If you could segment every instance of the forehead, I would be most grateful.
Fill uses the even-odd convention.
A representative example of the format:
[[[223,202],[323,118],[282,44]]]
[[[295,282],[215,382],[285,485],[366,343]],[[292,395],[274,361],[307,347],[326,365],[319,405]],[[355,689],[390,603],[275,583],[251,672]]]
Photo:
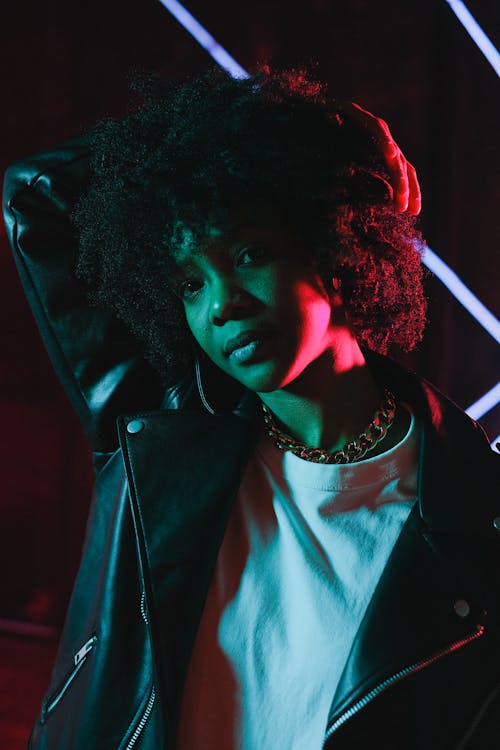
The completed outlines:
[[[215,243],[222,242],[227,232],[222,227],[208,223],[195,229],[190,225],[179,220],[174,227],[171,246],[171,250],[173,258],[178,265],[183,265],[192,258],[198,256],[203,255],[207,248]]]
[[[171,252],[176,265],[184,265],[202,256],[218,251],[222,251],[230,248],[232,244],[253,239],[261,239],[284,240],[293,235],[293,230],[289,222],[281,211],[270,206],[250,204],[246,206],[239,206],[228,212],[225,220],[210,218],[196,227],[181,219],[176,222],[172,235]]]

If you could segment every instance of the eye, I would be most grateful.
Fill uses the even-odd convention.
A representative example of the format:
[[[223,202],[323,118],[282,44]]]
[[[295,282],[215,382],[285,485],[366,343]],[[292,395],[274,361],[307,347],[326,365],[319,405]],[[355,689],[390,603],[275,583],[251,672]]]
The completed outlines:
[[[176,290],[178,295],[182,300],[187,301],[194,298],[202,288],[203,282],[194,278],[192,279],[187,279],[179,283]]]
[[[240,250],[237,256],[237,261],[239,265],[249,265],[261,263],[269,259],[269,253],[265,245],[257,244],[246,246]]]

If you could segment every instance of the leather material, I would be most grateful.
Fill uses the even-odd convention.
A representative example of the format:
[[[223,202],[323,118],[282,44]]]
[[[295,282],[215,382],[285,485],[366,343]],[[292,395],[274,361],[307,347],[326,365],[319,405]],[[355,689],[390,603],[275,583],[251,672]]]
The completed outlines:
[[[81,142],[10,168],[6,184],[6,221],[25,289],[55,367],[96,449],[96,490],[82,563],[71,601],[46,706],[72,674],[75,655],[94,634],[98,638],[63,695],[46,716],[42,713],[32,733],[31,748],[45,750],[139,748],[143,750],[173,749],[180,700],[190,654],[224,530],[247,461],[256,441],[260,423],[257,396],[231,383],[209,362],[202,362],[203,389],[216,414],[209,414],[200,399],[193,373],[165,392],[132,341],[108,313],[88,309],[72,273],[75,249],[67,214],[88,174],[88,148]],[[375,377],[415,410],[422,425],[417,501],[393,551],[357,635],[331,707],[329,725],[339,724],[325,746],[346,750],[375,743],[386,748],[494,750],[500,734],[500,586],[500,533],[492,524],[500,512],[499,458],[490,449],[482,430],[430,384],[387,359],[365,351],[366,360]],[[454,610],[456,600],[467,601],[470,611],[463,618]],[[131,419],[144,423],[140,432],[127,432]],[[154,683],[155,701],[149,701]]]
[[[434,545],[415,505],[390,558],[358,632],[331,707],[328,724],[338,726],[331,739],[332,748],[357,747],[357,732],[366,732],[369,726],[383,747],[456,747],[476,714],[478,705],[500,678],[499,622],[497,612],[490,612],[477,588],[467,584],[460,568],[452,565]],[[460,617],[454,610],[455,601],[466,600],[470,611],[467,617]],[[357,712],[356,706],[374,691],[372,713],[369,702]],[[498,542],[490,563],[498,565],[500,554]],[[386,728],[396,722],[399,728],[392,739]],[[351,713],[351,717],[342,727],[341,718]],[[497,584],[496,599],[500,596]],[[401,746],[401,736],[406,738]]]
[[[50,750],[54,748],[81,750],[125,747],[135,724],[133,720],[140,712],[153,683],[151,650],[148,628],[142,616],[140,607],[143,584],[137,564],[136,544],[121,453],[117,451],[98,475],[94,502],[89,519],[84,552],[67,615],[50,686],[43,704],[40,718],[33,732],[30,746]],[[97,641],[78,674],[51,711],[50,704],[63,688],[74,666],[74,656],[94,634]],[[109,716],[124,716],[123,722],[109,722]],[[130,670],[135,674],[132,682],[126,678]]]
[[[182,689],[197,628],[229,514],[249,456],[256,441],[257,425],[234,415],[217,416],[201,413],[176,411],[134,415],[145,424],[139,434],[127,434],[124,418],[119,420],[120,440],[130,483],[130,491],[149,611],[151,618],[151,635],[157,657],[155,683],[164,713],[164,722],[169,740],[174,740]]]
[[[116,414],[132,409],[157,408],[164,390],[158,376],[140,354],[137,343],[119,320],[105,310],[89,307],[82,285],[75,277],[76,250],[75,231],[69,218],[78,196],[90,176],[90,154],[87,140],[83,138],[41,156],[36,156],[12,166],[6,173],[4,184],[4,218],[21,281],[52,363],[96,451],[110,452],[117,448]]]

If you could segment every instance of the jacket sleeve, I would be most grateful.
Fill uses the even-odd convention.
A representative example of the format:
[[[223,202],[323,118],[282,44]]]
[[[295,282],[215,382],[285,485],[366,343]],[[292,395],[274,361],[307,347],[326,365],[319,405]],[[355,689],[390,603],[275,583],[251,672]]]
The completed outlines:
[[[82,286],[74,274],[77,250],[77,238],[70,220],[70,213],[82,189],[90,177],[90,148],[85,138],[67,144],[51,152],[29,158],[10,167],[6,173],[4,187],[4,218],[21,281],[52,363],[72,403],[95,450],[106,453],[117,448],[116,418],[119,414],[160,407],[163,391],[159,376],[141,355],[139,345],[111,312],[89,306]]]

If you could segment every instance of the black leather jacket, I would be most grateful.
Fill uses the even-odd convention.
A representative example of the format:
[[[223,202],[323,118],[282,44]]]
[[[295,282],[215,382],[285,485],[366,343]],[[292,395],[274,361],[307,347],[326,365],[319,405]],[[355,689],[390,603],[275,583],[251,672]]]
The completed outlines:
[[[30,748],[56,750],[173,749],[183,684],[198,623],[231,506],[260,428],[256,396],[244,390],[230,403],[225,401],[217,373],[205,372],[207,395],[219,404],[215,417],[203,407],[192,376],[165,392],[157,376],[138,354],[133,340],[109,313],[89,308],[73,275],[75,241],[67,215],[89,173],[87,145],[81,141],[13,166],[6,175],[5,216],[22,282],[54,365],[95,448],[96,487],[84,552],[48,693],[32,735]],[[499,750],[500,738],[500,511],[498,457],[490,449],[481,429],[433,386],[387,359],[365,352],[374,375],[414,408],[422,424],[417,500],[386,567],[359,630],[333,701],[325,733],[325,747],[343,750],[373,746],[391,750]]]

